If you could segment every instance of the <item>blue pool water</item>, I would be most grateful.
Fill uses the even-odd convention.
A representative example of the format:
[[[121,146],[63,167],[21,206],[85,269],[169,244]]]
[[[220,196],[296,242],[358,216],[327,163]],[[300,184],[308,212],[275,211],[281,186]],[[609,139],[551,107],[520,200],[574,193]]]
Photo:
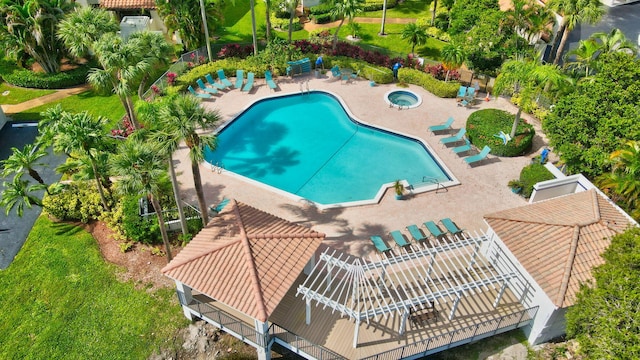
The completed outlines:
[[[223,164],[227,170],[321,204],[332,204],[373,199],[382,185],[400,179],[405,179],[412,184],[420,184],[425,176],[444,182],[450,179],[423,145],[416,140],[370,127],[356,122],[350,118],[338,100],[331,94],[315,91],[308,94],[296,94],[260,100],[247,109],[219,133],[217,150],[206,152],[205,157],[210,164]]]

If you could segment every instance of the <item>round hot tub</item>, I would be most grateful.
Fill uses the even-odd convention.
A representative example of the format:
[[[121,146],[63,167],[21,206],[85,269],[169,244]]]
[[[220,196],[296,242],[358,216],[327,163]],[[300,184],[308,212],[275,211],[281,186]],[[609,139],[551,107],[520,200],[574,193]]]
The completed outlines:
[[[418,107],[422,101],[421,97],[417,94],[409,90],[393,90],[386,93],[384,97],[385,101],[391,107],[398,107],[402,109],[408,109]]]

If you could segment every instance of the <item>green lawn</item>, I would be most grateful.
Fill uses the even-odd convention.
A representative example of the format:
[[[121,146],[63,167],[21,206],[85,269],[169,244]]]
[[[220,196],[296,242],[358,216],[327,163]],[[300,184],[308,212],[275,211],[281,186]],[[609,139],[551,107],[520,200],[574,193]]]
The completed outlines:
[[[390,51],[392,56],[399,56],[403,57],[407,54],[411,52],[411,47],[408,41],[401,38],[401,34],[404,24],[389,24],[385,25],[385,31],[387,35],[383,37],[378,35],[380,28],[380,24],[360,24],[360,36],[362,40],[358,43],[367,45],[379,47],[381,52]],[[416,53],[423,57],[435,60],[440,60],[440,51],[447,44],[434,38],[429,37],[425,45],[416,47]],[[340,31],[339,37],[343,39],[350,34],[350,30],[344,25]]]
[[[165,289],[150,293],[144,290],[136,290],[132,283],[122,283],[117,280],[115,274],[118,270],[115,266],[105,263],[95,241],[90,234],[75,226],[59,223],[53,223],[42,215],[36,222],[24,246],[8,269],[0,271],[0,341],[0,359],[144,359],[161,347],[169,347],[176,330],[188,324],[177,303],[173,289]]]
[[[102,116],[110,119],[114,123],[120,120],[125,113],[125,111],[119,99],[116,95],[100,95],[92,91],[85,91],[85,92],[34,108],[28,110],[11,116],[14,120],[41,120],[40,113],[50,107],[59,103],[65,111],[74,112],[81,112],[86,110],[94,116]]]
[[[432,1],[430,0],[425,1],[415,0],[407,0],[393,8],[387,9],[386,15],[387,19],[394,18],[416,18],[426,17],[431,18],[430,8],[432,8]],[[382,18],[382,10],[378,11],[367,12],[357,15],[359,17]]]
[[[56,92],[54,90],[49,90],[31,89],[23,88],[12,86],[6,83],[0,83],[0,104],[17,104],[42,96]],[[7,91],[7,95],[3,94]]]

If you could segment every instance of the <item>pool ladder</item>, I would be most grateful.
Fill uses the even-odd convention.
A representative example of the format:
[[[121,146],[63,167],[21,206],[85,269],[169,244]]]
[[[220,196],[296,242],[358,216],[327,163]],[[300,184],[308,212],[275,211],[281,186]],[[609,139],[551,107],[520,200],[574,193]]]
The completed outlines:
[[[216,173],[221,174],[224,169],[224,164],[220,162],[216,162],[216,164],[213,164],[211,165],[213,173],[214,172],[218,172]]]
[[[300,82],[300,93],[303,94],[305,93],[305,83],[306,85],[306,93],[308,94],[310,93],[309,84],[309,80],[305,80],[307,81]]]
[[[442,189],[446,192],[448,192],[448,190],[445,185],[444,185],[436,178],[428,176],[423,176],[422,182],[425,183],[437,184],[436,185],[436,189],[435,193],[438,193],[440,189]]]

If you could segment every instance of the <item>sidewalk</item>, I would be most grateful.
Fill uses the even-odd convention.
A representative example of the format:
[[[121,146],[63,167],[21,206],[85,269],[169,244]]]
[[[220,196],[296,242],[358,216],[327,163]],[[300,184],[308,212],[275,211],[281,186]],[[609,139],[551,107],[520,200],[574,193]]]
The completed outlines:
[[[91,86],[87,84],[83,84],[83,85],[75,87],[57,90],[56,92],[48,95],[43,96],[27,101],[18,104],[10,105],[1,105],[3,112],[8,115],[17,113],[49,103],[74,95],[90,90]]]

